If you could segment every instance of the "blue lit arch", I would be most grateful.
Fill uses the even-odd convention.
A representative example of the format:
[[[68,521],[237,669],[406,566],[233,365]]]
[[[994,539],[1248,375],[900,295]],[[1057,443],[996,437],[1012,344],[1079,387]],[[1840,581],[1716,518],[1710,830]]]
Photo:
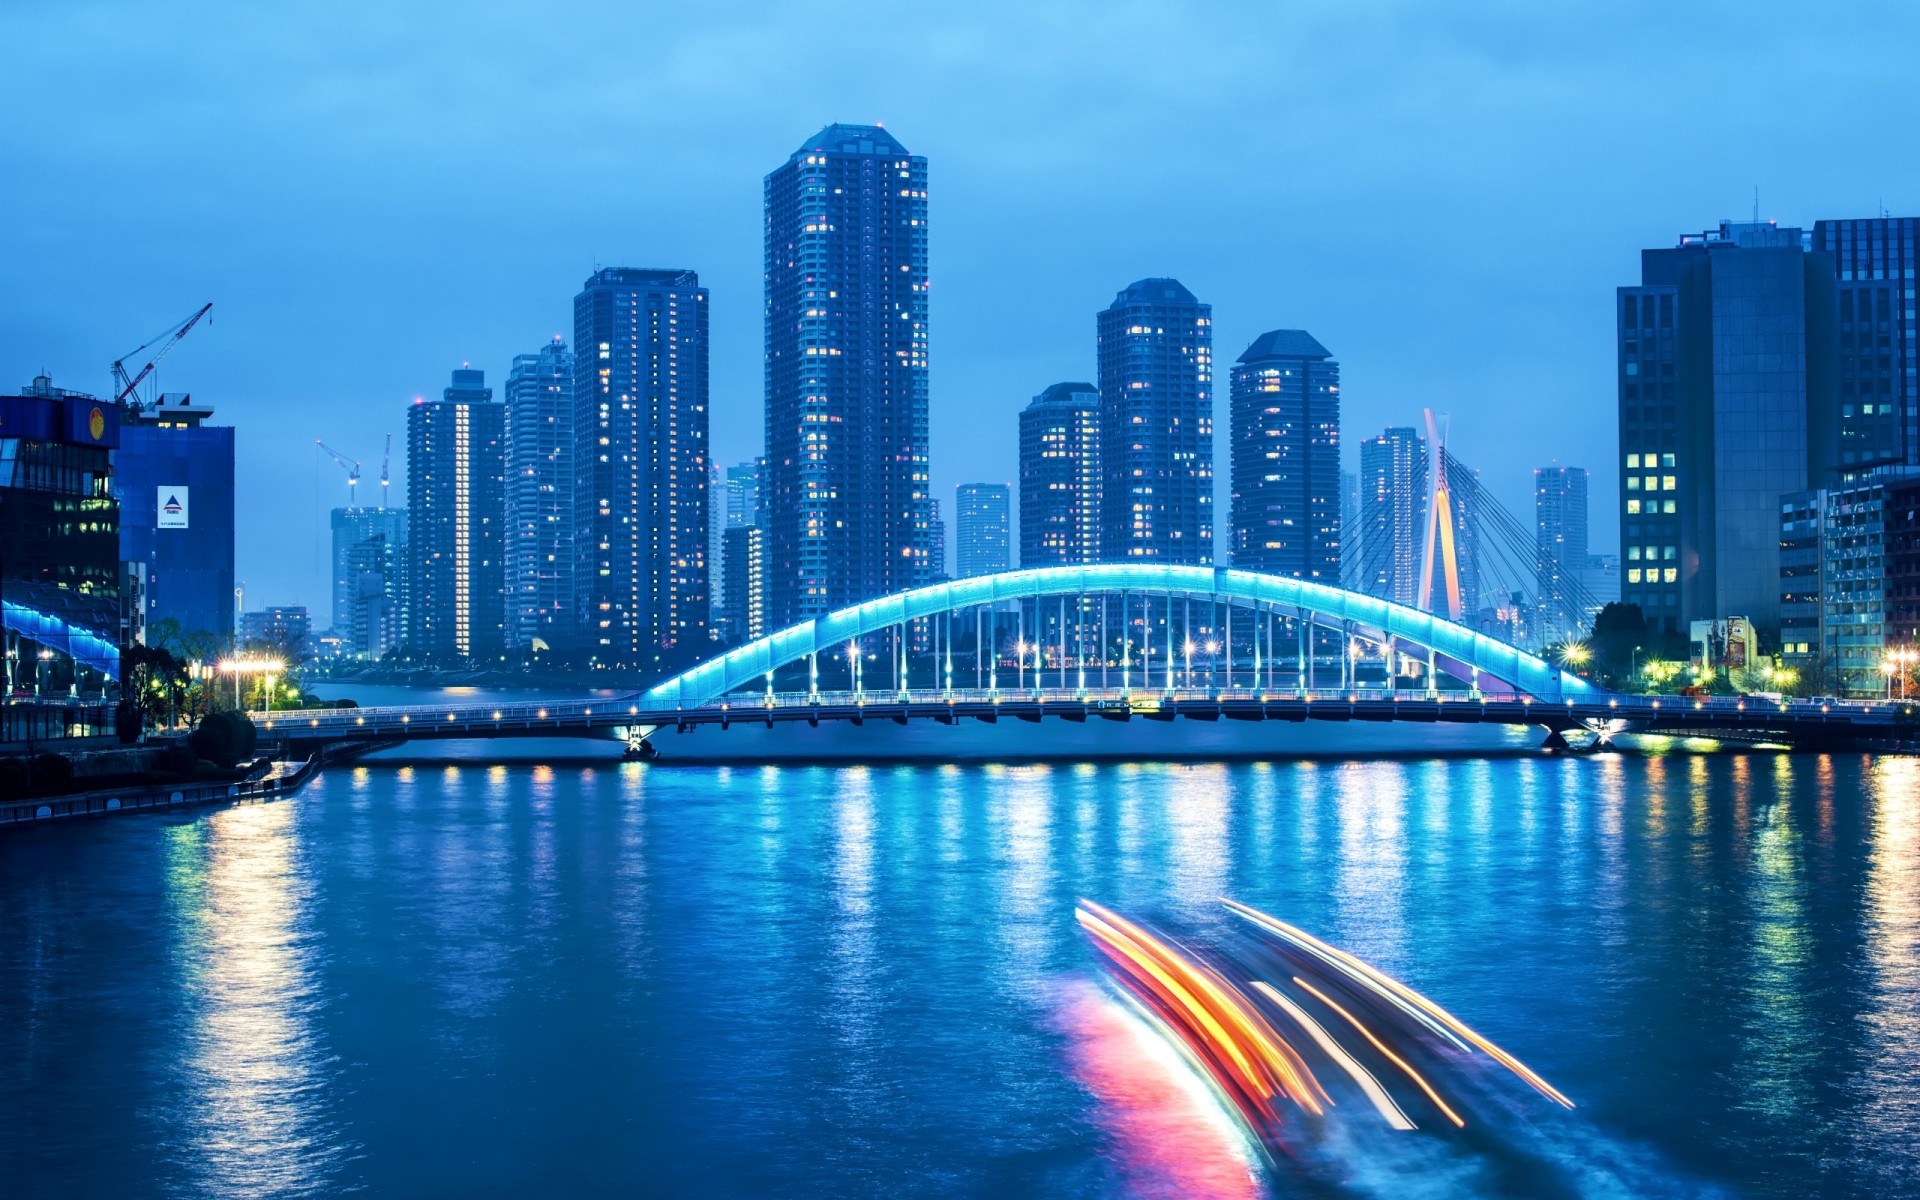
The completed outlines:
[[[906,623],[965,609],[1031,599],[1119,594],[1204,597],[1242,607],[1272,609],[1345,628],[1348,621],[1368,641],[1431,650],[1454,673],[1493,680],[1518,694],[1548,701],[1604,695],[1590,683],[1513,646],[1431,614],[1384,600],[1304,580],[1223,568],[1137,564],[1104,564],[1022,570],[932,585],[861,603],[794,625],[731,650],[645,692],[649,706],[693,708],[761,682],[769,672],[818,654],[825,656],[841,651],[850,641]]]

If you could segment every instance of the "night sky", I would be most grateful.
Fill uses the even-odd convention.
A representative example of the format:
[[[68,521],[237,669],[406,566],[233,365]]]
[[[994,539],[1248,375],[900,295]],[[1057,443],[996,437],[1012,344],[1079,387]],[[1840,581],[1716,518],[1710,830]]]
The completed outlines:
[[[107,392],[110,361],[210,299],[215,313],[160,368],[163,389],[191,392],[240,430],[238,570],[249,602],[327,605],[325,509],[345,501],[344,474],[316,454],[316,437],[362,459],[372,497],[383,432],[404,433],[404,406],[470,360],[498,389],[511,358],[571,329],[571,298],[596,265],[692,267],[713,293],[713,449],[723,465],[758,453],[761,433],[761,178],[824,123],[880,122],[931,164],[933,493],[949,508],[955,482],[1015,479],[1015,413],[1048,383],[1094,377],[1093,315],[1132,279],[1172,274],[1215,307],[1217,422],[1225,435],[1227,367],[1252,338],[1271,327],[1307,328],[1342,361],[1347,445],[1429,407],[1451,415],[1454,451],[1530,524],[1532,467],[1555,462],[1593,469],[1595,549],[1612,549],[1615,447],[1612,288],[1637,279],[1638,251],[1755,211],[1783,223],[1920,211],[1913,60],[1920,6],[1625,3],[1598,5],[1375,3],[814,4],[154,3],[11,0],[0,6],[0,387],[17,387],[45,368],[61,387]]]

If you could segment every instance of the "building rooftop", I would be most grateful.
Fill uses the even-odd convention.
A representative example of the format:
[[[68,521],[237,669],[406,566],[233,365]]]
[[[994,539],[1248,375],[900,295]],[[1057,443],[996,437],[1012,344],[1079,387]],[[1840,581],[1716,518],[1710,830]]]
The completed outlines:
[[[832,153],[897,155],[910,158],[910,152],[895,138],[880,126],[859,125],[835,123],[825,127],[802,144],[794,153],[793,157],[824,151]]]
[[[1178,280],[1170,278],[1149,278],[1135,282],[1118,292],[1112,307],[1120,307],[1133,304],[1198,304],[1197,298]]]
[[[699,287],[697,271],[689,269],[675,269],[612,267],[600,269],[583,284],[583,291],[598,286],[634,286],[639,287],[662,286]]]
[[[1329,351],[1304,330],[1272,330],[1257,337],[1239,357],[1237,362],[1248,363],[1276,357],[1327,359],[1332,357]]]
[[[1061,382],[1048,387],[1033,398],[1032,405],[1075,403],[1083,403],[1082,397],[1091,396],[1097,401],[1098,397],[1098,390],[1093,384],[1082,382]]]

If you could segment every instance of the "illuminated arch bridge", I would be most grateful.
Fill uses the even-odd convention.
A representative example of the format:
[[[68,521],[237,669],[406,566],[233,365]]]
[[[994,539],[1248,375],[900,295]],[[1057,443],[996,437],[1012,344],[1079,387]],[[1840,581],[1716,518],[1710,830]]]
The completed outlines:
[[[1317,583],[1238,570],[1141,564],[1114,564],[1016,571],[917,588],[813,618],[731,650],[645,691],[616,699],[255,713],[264,736],[295,752],[433,738],[590,737],[622,739],[642,754],[657,729],[826,723],[1105,720],[1402,721],[1545,727],[1554,745],[1563,731],[1586,728],[1603,737],[1626,728],[1808,743],[1912,743],[1920,732],[1913,702],[1838,705],[1760,698],[1615,695],[1511,645],[1422,611]]]
[[[1370,659],[1377,689],[1414,677],[1435,692],[1446,678],[1472,693],[1559,700],[1600,695],[1593,685],[1509,644],[1422,611],[1318,583],[1248,571],[1190,566],[1114,564],[1022,570],[931,585],[856,605],[800,623],[733,649],[643,693],[643,709],[693,709],[770,682],[784,668],[806,661],[810,695],[839,660],[854,664],[839,675],[854,693],[926,690],[1111,690],[1132,692],[1357,690]],[[876,636],[889,654],[887,668],[869,685],[864,662]]]

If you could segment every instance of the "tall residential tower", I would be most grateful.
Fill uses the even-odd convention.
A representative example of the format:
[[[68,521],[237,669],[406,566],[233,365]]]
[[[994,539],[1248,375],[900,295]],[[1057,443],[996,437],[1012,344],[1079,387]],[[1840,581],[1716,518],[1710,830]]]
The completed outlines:
[[[1304,330],[1275,330],[1262,335],[1240,356],[1232,370],[1230,403],[1231,551],[1233,566],[1338,585],[1341,577],[1341,511],[1339,366],[1326,349]]]
[[[1061,382],[1044,389],[1019,415],[1020,508],[1020,565],[1024,568],[1092,563],[1100,560],[1101,434],[1100,393],[1091,383]]]
[[[529,649],[536,639],[550,648],[577,644],[578,612],[575,597],[575,468],[578,450],[575,444],[574,363],[563,338],[556,336],[536,353],[515,356],[504,389],[508,437],[507,530],[508,643],[515,648]]]
[[[408,520],[407,644],[416,656],[467,659],[499,658],[505,650],[505,406],[494,402],[481,369],[456,369],[440,401],[416,400],[408,411]]]
[[[1141,279],[1121,291],[1097,319],[1097,371],[1102,403],[1102,558],[1113,561],[1149,559],[1171,564],[1210,564],[1213,560],[1213,458],[1211,310],[1175,279]]]
[[[589,278],[575,300],[574,380],[576,468],[575,479],[576,596],[587,654],[600,665],[645,670],[661,669],[675,652],[702,649],[708,640],[709,606],[708,293],[692,270],[607,268]]]
[[[767,591],[770,624],[775,626],[926,582],[934,571],[929,559],[928,215],[927,162],[879,127],[835,124],[819,131],[765,178],[765,487]]]

